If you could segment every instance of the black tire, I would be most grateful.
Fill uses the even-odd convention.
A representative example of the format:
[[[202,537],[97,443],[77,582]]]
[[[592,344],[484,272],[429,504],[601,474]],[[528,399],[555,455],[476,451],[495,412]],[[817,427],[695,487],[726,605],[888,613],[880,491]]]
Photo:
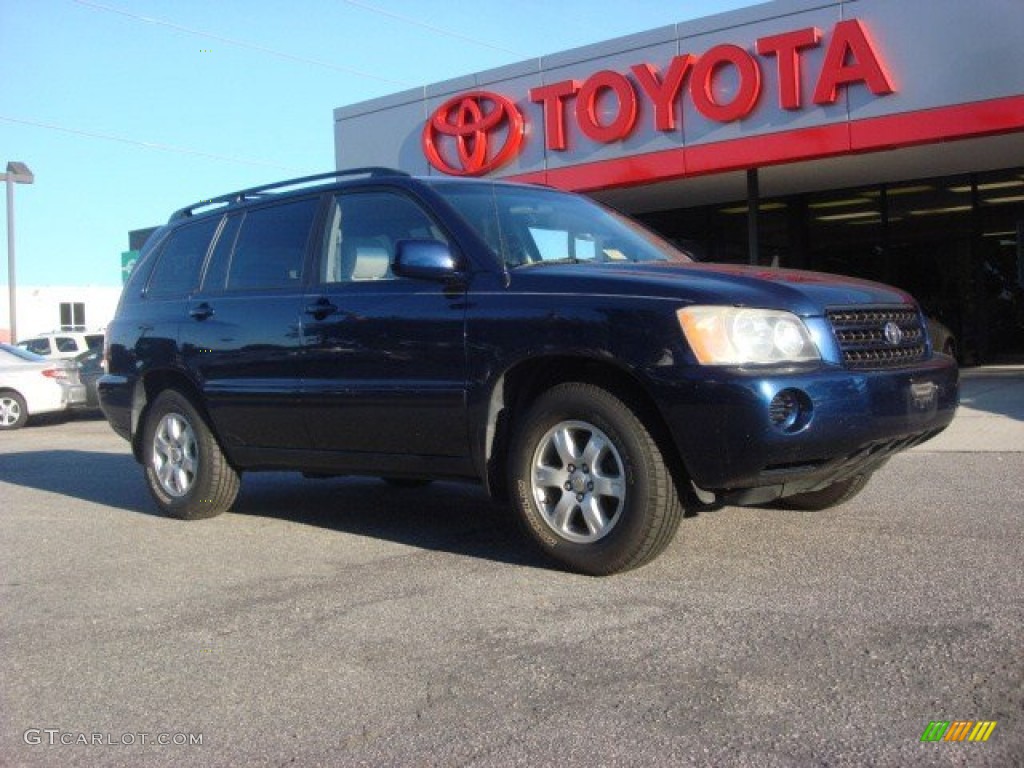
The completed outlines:
[[[381,479],[390,486],[401,489],[415,489],[428,486],[433,481],[428,478],[402,477],[382,477]]]
[[[543,552],[574,571],[597,576],[613,574],[641,566],[660,554],[673,538],[684,512],[673,478],[650,431],[627,405],[605,389],[585,383],[564,383],[542,394],[518,422],[509,455],[510,489],[521,524]],[[571,450],[558,447],[571,445]]]
[[[861,492],[871,478],[871,473],[866,473],[837,482],[821,490],[793,495],[777,500],[774,505],[780,508],[807,511],[818,511],[830,508],[845,503]]]
[[[0,430],[11,430],[23,428],[28,420],[29,415],[25,400],[19,393],[12,390],[0,391]]]
[[[203,417],[185,396],[174,390],[164,390],[156,399],[147,413],[143,438],[143,459],[147,484],[158,506],[169,516],[181,519],[193,520],[213,517],[229,509],[237,496],[240,484],[239,474],[229,465],[217,441]]]
[[[956,357],[956,343],[952,338],[948,338],[943,345],[942,352],[947,355],[951,357]]]

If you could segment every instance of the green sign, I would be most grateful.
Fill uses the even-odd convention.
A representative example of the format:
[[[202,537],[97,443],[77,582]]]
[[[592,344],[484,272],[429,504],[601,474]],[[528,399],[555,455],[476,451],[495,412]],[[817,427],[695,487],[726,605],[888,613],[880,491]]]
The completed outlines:
[[[121,266],[122,284],[126,283],[134,268],[139,256],[139,251],[133,250],[129,250],[121,253]]]

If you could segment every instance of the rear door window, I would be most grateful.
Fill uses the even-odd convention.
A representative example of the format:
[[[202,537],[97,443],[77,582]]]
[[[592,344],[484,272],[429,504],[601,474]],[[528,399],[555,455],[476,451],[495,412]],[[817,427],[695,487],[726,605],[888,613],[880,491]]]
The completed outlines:
[[[204,275],[201,289],[203,293],[219,293],[225,291],[228,269],[243,216],[240,214],[228,215],[208,262]]]
[[[320,200],[318,196],[255,209],[246,212],[236,239],[228,270],[226,291],[297,289],[301,288],[309,241]]]
[[[58,352],[63,353],[73,353],[79,351],[78,345],[75,339],[70,337],[56,337],[55,341]]]

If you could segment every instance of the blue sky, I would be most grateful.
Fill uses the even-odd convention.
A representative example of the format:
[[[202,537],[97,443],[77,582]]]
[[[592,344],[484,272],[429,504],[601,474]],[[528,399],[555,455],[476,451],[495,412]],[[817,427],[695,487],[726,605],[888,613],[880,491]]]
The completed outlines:
[[[330,170],[334,168],[332,112],[336,107],[570,48],[754,4],[754,0],[556,0],[452,2],[448,0],[163,0],[0,0],[0,34],[4,61],[0,89],[0,169],[10,160],[24,161],[36,175],[35,185],[16,187],[17,280],[19,285],[120,285],[120,252],[128,248],[128,231],[163,223],[174,209],[206,197],[265,182]],[[7,284],[6,258],[2,258],[0,272]]]

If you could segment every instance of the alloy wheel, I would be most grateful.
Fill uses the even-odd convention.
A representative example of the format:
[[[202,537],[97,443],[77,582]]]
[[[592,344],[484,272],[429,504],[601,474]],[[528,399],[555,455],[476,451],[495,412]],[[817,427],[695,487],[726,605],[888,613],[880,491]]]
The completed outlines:
[[[153,442],[152,461],[153,469],[162,489],[170,496],[180,498],[187,494],[195,482],[198,465],[196,436],[191,426],[182,415],[168,412],[160,421],[155,432]]]
[[[619,521],[626,499],[626,487],[624,465],[618,449],[605,433],[585,421],[573,420],[560,422],[550,429],[538,443],[531,465],[531,491],[544,520],[557,535],[573,543],[589,544],[605,537]]]

